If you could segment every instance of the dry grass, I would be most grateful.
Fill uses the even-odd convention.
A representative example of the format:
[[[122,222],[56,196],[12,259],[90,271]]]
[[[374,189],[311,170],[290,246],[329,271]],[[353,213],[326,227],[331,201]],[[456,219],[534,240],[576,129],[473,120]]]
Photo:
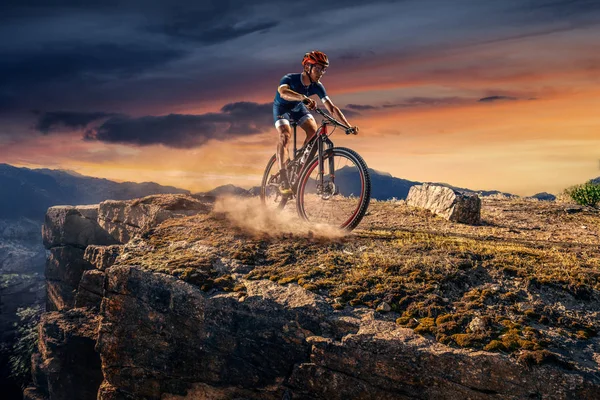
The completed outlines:
[[[392,311],[385,316],[394,319],[400,324],[451,346],[498,351],[519,355],[528,363],[557,362],[556,353],[575,362],[578,356],[568,353],[575,348],[587,348],[599,354],[597,334],[600,329],[600,214],[591,208],[570,213],[566,204],[519,199],[483,199],[481,226],[472,226],[452,223],[423,210],[413,209],[400,202],[373,202],[369,214],[355,232],[346,236],[317,236],[310,233],[283,233],[287,230],[262,232],[248,229],[224,212],[167,221],[128,247],[128,254],[123,260],[160,272],[172,274],[208,290],[245,291],[238,278],[271,280],[283,284],[296,283],[307,289],[325,295],[336,309],[362,306],[377,308],[386,303]]]

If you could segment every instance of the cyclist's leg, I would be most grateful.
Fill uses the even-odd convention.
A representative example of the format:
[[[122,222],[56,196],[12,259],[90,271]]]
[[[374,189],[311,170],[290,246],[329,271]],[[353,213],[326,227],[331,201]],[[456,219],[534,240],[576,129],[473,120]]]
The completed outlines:
[[[299,126],[305,131],[306,137],[304,141],[303,146],[313,137],[317,129],[317,125],[315,119],[305,106],[302,103],[301,107],[298,107],[298,110],[292,113],[292,117],[297,121]]]
[[[275,116],[275,124],[278,134],[278,139],[276,155],[279,169],[281,187],[280,185],[280,191],[282,195],[288,195],[292,193],[290,186],[289,179],[287,175],[286,165],[289,160],[288,145],[292,133],[289,121],[286,119],[285,114]]]
[[[318,128],[315,120],[310,113],[307,119],[300,125],[305,132],[306,133],[306,137],[303,145],[307,145],[306,144],[315,134]]]
[[[289,120],[288,110],[274,102],[273,109],[273,116],[276,129],[278,133],[278,139],[276,153],[279,170],[284,171],[285,164],[289,159],[288,148],[288,144],[291,137],[291,128]]]
[[[277,152],[276,152],[278,164],[280,170],[284,170],[285,165],[289,159],[288,145],[292,134],[290,125],[288,120],[282,119],[277,122],[281,121],[276,127],[278,134]]]

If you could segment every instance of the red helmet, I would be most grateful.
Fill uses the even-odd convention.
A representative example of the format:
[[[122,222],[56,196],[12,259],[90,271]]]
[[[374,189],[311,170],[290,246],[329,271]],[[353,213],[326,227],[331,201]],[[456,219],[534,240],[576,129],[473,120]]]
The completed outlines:
[[[325,53],[318,51],[315,50],[305,54],[302,63],[303,66],[309,64],[313,64],[313,65],[317,64],[321,65],[325,67],[329,66],[329,64],[327,56]]]

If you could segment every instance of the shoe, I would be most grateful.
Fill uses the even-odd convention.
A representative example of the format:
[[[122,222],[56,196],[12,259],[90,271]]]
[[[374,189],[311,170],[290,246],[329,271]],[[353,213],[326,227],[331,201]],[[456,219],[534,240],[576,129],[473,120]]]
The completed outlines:
[[[292,190],[291,190],[288,178],[287,170],[285,169],[284,169],[280,171],[280,178],[279,191],[281,195],[285,196],[293,194]]]
[[[293,192],[289,185],[290,184],[286,181],[282,181],[279,186],[279,190],[280,194],[285,196],[294,194],[293,193]]]

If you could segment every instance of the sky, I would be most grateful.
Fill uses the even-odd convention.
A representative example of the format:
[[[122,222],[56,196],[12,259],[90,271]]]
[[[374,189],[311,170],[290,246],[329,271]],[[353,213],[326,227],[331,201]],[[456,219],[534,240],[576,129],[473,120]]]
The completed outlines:
[[[277,137],[272,118],[272,103],[281,76],[300,71],[303,53],[316,49],[328,54],[331,65],[321,80],[334,104],[341,108],[351,124],[360,126],[360,135],[348,137],[338,130],[331,138],[337,146],[350,147],[362,155],[370,168],[414,181],[446,183],[475,190],[499,190],[520,195],[532,195],[543,191],[557,194],[566,187],[600,177],[600,0],[476,0],[324,1],[224,0],[214,1],[102,0],[26,1],[4,0],[0,6],[0,163],[31,168],[56,168],[119,181],[153,181],[201,192],[228,183],[248,188],[259,185],[263,169],[276,147]]]

